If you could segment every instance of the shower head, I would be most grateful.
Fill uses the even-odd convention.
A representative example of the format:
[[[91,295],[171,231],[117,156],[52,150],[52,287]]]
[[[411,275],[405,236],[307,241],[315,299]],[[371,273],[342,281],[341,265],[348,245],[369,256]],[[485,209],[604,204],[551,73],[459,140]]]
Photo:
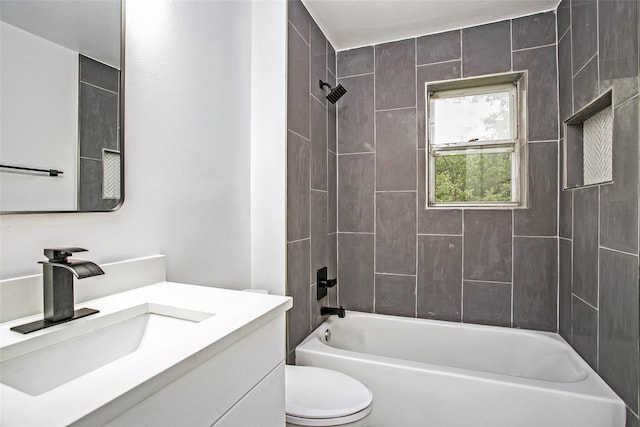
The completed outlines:
[[[330,89],[330,93],[326,97],[326,99],[333,104],[334,104],[348,91],[340,84],[333,88],[329,84],[319,80],[320,89],[322,89],[326,86]]]

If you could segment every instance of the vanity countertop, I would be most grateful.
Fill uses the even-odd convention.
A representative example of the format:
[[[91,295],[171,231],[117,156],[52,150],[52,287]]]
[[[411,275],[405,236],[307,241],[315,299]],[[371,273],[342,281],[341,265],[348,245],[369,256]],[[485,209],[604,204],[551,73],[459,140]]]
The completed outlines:
[[[286,297],[167,282],[162,282],[78,304],[76,308],[87,307],[98,309],[100,313],[25,335],[10,331],[10,327],[40,319],[41,314],[0,324],[0,380],[2,380],[2,366],[17,355],[38,349],[48,334],[76,336],[78,328],[90,330],[102,319],[109,319],[130,308],[145,305],[167,306],[213,314],[189,328],[189,333],[173,335],[167,340],[127,355],[45,392],[29,394],[0,383],[0,426],[25,425],[67,425],[80,421],[87,421],[86,417],[99,409],[114,414],[120,413],[149,396],[223,350],[284,313],[293,306],[291,298]],[[56,364],[52,363],[50,369],[56,369]]]

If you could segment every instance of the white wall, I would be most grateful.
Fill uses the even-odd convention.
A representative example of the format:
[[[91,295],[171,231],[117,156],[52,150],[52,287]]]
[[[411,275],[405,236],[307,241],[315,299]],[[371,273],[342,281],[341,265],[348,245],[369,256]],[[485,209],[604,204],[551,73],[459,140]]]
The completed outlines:
[[[123,207],[115,213],[35,215],[8,215],[0,217],[0,277],[7,278],[39,272],[43,248],[51,246],[79,245],[92,251],[82,257],[102,263],[157,253],[167,254],[167,279],[197,284],[241,288],[249,287],[251,271],[250,200],[251,40],[251,3],[246,1],[161,1],[127,0],[127,46],[125,68],[125,144],[126,198]]]
[[[46,169],[57,169],[65,172],[56,178],[40,173],[17,173],[3,168],[0,172],[0,211],[38,211],[45,207],[49,210],[76,210],[77,183],[78,75],[78,53],[22,30],[4,22],[0,22],[0,164]]]
[[[252,288],[266,289],[275,294],[284,295],[286,279],[286,120],[287,10],[286,0],[258,0],[253,3],[252,72],[251,175],[251,216]]]

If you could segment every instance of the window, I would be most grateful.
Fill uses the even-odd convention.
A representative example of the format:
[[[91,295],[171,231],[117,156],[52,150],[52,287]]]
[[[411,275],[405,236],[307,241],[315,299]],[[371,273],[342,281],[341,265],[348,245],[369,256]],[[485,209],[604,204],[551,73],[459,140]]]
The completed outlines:
[[[524,85],[523,73],[427,84],[427,171],[428,206],[502,206],[506,207],[523,206],[525,199],[526,139],[524,133]]]

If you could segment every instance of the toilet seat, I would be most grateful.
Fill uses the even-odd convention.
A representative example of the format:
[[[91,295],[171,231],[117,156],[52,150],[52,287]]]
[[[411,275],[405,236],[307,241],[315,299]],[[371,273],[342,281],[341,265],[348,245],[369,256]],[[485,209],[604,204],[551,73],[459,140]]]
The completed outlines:
[[[357,380],[339,372],[321,368],[304,366],[294,366],[286,365],[285,372],[286,415],[287,422],[303,426],[333,426],[357,421],[365,417],[370,413],[373,396],[370,390]]]

